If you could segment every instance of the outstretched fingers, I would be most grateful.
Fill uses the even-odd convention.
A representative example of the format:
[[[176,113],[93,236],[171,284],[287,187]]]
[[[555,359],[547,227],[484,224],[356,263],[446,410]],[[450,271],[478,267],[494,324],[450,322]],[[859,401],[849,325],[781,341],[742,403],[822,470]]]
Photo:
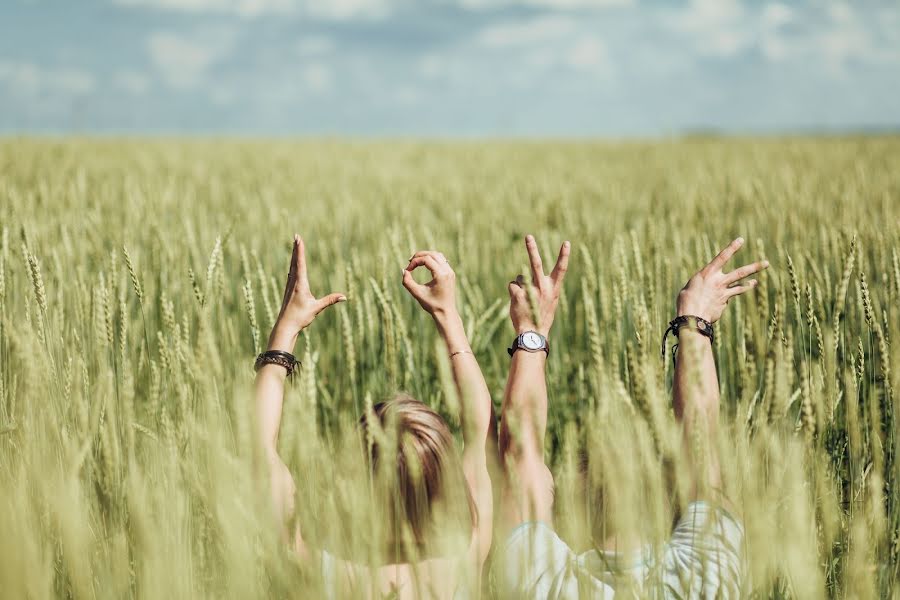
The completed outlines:
[[[316,313],[317,315],[330,306],[346,301],[346,296],[342,293],[332,293],[318,299],[316,303]]]
[[[294,271],[298,281],[302,284],[308,286],[307,272],[305,252],[305,244],[301,236],[295,234]]]
[[[282,305],[283,306],[287,303],[292,293],[296,283],[297,278],[298,246],[299,234],[294,234],[292,249],[292,254],[288,273],[283,294]]]
[[[769,264],[768,260],[764,260],[743,266],[725,275],[725,280],[726,284],[730,285],[739,281],[749,276],[768,268]]]
[[[543,267],[537,243],[533,235],[528,234],[525,239],[526,247],[529,257],[532,273],[532,278],[535,284],[539,286],[544,276]]]
[[[570,252],[570,245],[569,241],[565,241],[561,246],[556,264],[551,274],[551,278],[555,286],[560,287],[568,269],[568,265]]]
[[[292,251],[291,261],[289,271],[289,278],[295,278],[297,273],[298,262],[299,242],[300,238],[298,234],[294,234],[293,238]]]
[[[724,266],[732,257],[744,244],[744,240],[742,237],[738,237],[727,246],[704,268],[704,272],[709,273],[720,271]]]
[[[759,282],[755,279],[747,281],[744,285],[737,285],[727,288],[726,293],[726,298],[729,299],[734,297],[745,293],[751,291],[757,287],[758,283]]]

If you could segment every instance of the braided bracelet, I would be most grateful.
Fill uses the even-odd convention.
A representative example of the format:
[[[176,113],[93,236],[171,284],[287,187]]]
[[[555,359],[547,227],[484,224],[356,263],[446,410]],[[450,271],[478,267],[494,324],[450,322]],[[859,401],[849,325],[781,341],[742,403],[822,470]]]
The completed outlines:
[[[255,362],[255,370],[257,371],[263,366],[267,364],[273,364],[286,368],[288,378],[293,375],[295,368],[301,364],[292,354],[284,351],[271,350],[259,354]]]
[[[663,335],[661,346],[661,355],[664,359],[666,348],[666,339],[671,331],[677,338],[680,328],[685,327],[694,330],[705,336],[713,343],[714,339],[714,331],[712,323],[706,320],[701,317],[689,315],[682,315],[669,322],[668,327]],[[673,355],[677,345],[673,346]]]

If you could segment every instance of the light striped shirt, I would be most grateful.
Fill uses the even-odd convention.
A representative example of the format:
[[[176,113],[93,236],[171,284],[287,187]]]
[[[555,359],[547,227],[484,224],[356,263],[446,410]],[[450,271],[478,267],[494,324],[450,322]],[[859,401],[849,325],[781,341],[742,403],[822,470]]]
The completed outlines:
[[[671,599],[730,599],[739,597],[742,567],[743,526],[724,509],[714,508],[703,501],[690,504],[674,529],[671,539],[661,547],[647,546],[633,553],[621,553],[593,550],[577,555],[558,536],[549,524],[542,522],[525,523],[516,528],[507,539],[500,567],[503,571],[500,577],[504,592],[502,597],[532,600],[562,600],[611,599],[620,591],[620,596]]]

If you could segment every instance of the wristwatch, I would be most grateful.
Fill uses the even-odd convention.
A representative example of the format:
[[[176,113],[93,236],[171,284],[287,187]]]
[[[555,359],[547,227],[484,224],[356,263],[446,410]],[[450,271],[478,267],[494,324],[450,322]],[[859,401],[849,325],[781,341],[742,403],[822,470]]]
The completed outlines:
[[[526,331],[516,337],[508,351],[511,357],[517,350],[521,349],[530,352],[534,352],[545,351],[549,356],[549,344],[546,337],[534,331]]]

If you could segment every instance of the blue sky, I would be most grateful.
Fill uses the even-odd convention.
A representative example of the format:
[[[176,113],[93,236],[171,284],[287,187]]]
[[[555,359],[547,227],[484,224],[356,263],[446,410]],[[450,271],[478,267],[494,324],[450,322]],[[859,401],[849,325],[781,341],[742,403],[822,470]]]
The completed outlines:
[[[0,0],[0,132],[291,135],[481,136],[656,136],[711,129],[746,133],[900,127],[900,2],[690,0],[685,2],[647,0]]]

